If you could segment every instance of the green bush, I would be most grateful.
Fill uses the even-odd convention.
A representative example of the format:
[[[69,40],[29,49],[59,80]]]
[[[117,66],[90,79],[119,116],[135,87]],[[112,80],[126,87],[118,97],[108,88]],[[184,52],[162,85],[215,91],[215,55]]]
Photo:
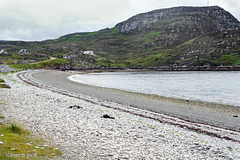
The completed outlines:
[[[16,124],[14,123],[12,123],[11,126],[9,126],[8,130],[12,133],[21,134],[19,135],[24,134],[30,134],[30,132],[22,128]]]
[[[240,65],[240,54],[236,53],[230,53],[232,54],[222,56],[220,59],[220,61],[222,64],[229,65],[234,65],[232,66]]]
[[[0,83],[4,83],[5,81],[4,80],[0,78]]]

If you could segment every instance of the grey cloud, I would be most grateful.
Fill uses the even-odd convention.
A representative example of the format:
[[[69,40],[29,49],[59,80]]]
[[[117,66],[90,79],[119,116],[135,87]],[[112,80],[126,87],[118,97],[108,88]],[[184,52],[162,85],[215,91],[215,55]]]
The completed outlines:
[[[108,27],[112,27],[119,22],[127,19],[136,14],[162,8],[187,5],[194,6],[202,6],[207,4],[207,1],[192,0],[190,3],[189,0],[181,0],[183,1],[175,0],[168,1],[160,0],[94,0],[42,0],[0,0],[0,39],[13,40],[40,40],[57,38],[68,33],[81,32],[94,31]],[[218,5],[231,12],[239,19],[240,15],[239,11],[240,7],[240,3],[232,0],[210,0],[210,5]]]

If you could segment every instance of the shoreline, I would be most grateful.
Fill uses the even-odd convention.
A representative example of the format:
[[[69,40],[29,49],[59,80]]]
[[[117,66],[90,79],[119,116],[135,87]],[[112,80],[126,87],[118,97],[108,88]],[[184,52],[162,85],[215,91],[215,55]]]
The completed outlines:
[[[240,132],[239,116],[240,114],[239,107],[230,107],[226,108],[222,105],[215,105],[215,107],[211,104],[207,103],[207,104],[184,101],[181,101],[174,99],[165,98],[157,96],[151,96],[138,93],[133,93],[116,89],[92,86],[71,81],[67,79],[68,76],[74,74],[74,73],[55,71],[42,71],[33,73],[32,77],[49,85],[60,88],[77,93],[101,99],[119,103],[124,104],[130,105],[139,108],[144,109],[158,113],[162,113],[168,115],[177,117],[194,122],[210,124],[216,126],[235,130]],[[233,117],[237,115],[239,117]]]
[[[240,71],[240,67],[239,65],[237,66],[218,66],[214,67],[206,66],[199,66],[181,67],[169,67],[165,66],[161,67],[134,67],[132,68],[116,67],[111,68],[107,67],[103,67],[89,68],[85,68],[67,69],[63,69],[62,71],[86,72],[86,73],[97,72],[109,72],[126,71],[147,71]]]
[[[197,100],[191,100],[187,99],[170,97],[158,95],[156,94],[150,94],[138,92],[133,92],[131,91],[114,88],[109,87],[105,87],[98,85],[93,85],[85,83],[79,82],[68,76],[66,78],[73,82],[79,83],[79,85],[86,85],[94,87],[109,89],[119,91],[123,93],[124,94],[133,94],[148,98],[157,99],[161,101],[165,101],[177,103],[188,105],[195,105],[204,107],[208,107],[217,109],[221,109],[222,111],[231,112],[236,112],[236,114],[240,114],[240,106],[236,105],[227,104],[221,103],[210,102]],[[93,73],[95,72],[78,72],[74,73],[73,71],[73,75],[80,74],[84,74]],[[132,72],[132,71],[130,71],[128,72]],[[137,70],[136,72],[138,72]],[[107,71],[106,72],[107,74]]]
[[[1,75],[12,88],[9,90],[6,89],[0,90],[0,101],[5,102],[5,106],[0,104],[0,110],[8,120],[14,119],[20,121],[35,134],[40,134],[49,139],[59,146],[63,153],[62,159],[146,159],[152,158],[155,159],[240,159],[240,142],[234,141],[240,139],[240,133],[233,131],[208,125],[190,122],[177,118],[137,108],[132,107],[126,104],[121,104],[64,90],[41,82],[32,78],[33,72],[29,71],[15,74]],[[17,77],[17,75],[31,84],[38,84],[38,87],[26,84]],[[106,114],[116,119],[107,119],[102,117]],[[192,127],[196,130],[189,130],[187,127]],[[200,130],[208,132],[209,134],[203,132],[199,132]]]

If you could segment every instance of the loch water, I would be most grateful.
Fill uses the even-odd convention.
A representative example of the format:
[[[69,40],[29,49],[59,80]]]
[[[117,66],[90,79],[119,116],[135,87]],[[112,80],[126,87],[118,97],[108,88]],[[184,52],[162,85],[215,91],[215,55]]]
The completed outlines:
[[[149,94],[153,94],[168,97],[184,99],[189,100],[194,100],[224,104],[232,105],[240,107],[240,71],[183,71],[179,72],[167,71],[148,71],[144,72],[111,72],[101,73],[79,74],[70,76],[69,79],[77,82],[92,85],[98,86],[118,89],[128,91]]]

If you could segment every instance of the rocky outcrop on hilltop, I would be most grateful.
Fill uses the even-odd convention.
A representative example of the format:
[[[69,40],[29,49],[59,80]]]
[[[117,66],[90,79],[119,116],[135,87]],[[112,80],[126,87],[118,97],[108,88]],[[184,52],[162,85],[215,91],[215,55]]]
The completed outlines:
[[[190,35],[195,36],[211,32],[218,30],[233,29],[240,26],[240,24],[238,20],[228,12],[221,8],[217,6],[211,7],[179,7],[167,9],[162,9],[140,14],[133,17],[124,22],[120,23],[116,25],[119,33],[126,33],[147,32],[151,28],[159,29],[167,32],[178,33],[183,32],[187,34],[192,34]]]
[[[217,6],[211,7],[178,7],[166,9],[162,9],[140,14],[133,17],[124,22],[117,24],[116,26],[118,33],[125,34],[146,34],[150,36],[151,41],[149,40],[150,43],[144,43],[142,48],[147,49],[160,46],[165,47],[171,47],[179,45],[188,41],[192,39],[206,34],[218,31],[227,30],[232,30],[240,27],[240,22],[232,15],[228,12],[221,8]]]

